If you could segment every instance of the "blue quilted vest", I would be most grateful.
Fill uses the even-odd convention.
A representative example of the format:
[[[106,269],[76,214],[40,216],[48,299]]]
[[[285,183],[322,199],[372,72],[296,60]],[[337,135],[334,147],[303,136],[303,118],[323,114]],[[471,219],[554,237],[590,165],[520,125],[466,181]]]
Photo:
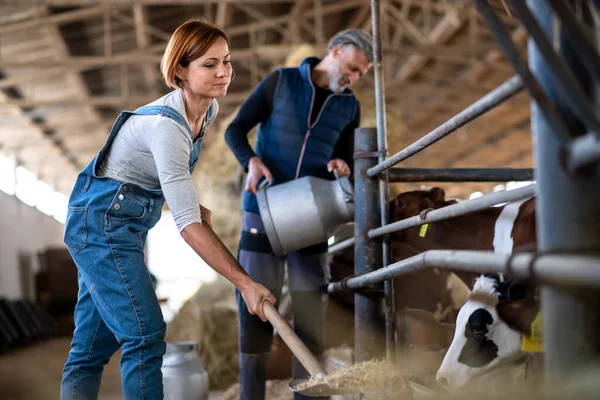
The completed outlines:
[[[352,121],[358,106],[358,102],[352,92],[347,89],[343,93],[329,95],[320,110],[313,109],[315,89],[310,76],[311,68],[321,60],[311,57],[303,60],[298,68],[279,68],[279,78],[273,98],[272,113],[267,121],[259,125],[254,151],[270,170],[273,175],[273,185],[290,181],[307,175],[331,180],[331,175],[327,170],[327,164],[331,159],[335,145],[341,133]],[[248,191],[243,193],[243,210],[259,213],[256,196]],[[309,124],[315,112],[317,116],[313,124]]]

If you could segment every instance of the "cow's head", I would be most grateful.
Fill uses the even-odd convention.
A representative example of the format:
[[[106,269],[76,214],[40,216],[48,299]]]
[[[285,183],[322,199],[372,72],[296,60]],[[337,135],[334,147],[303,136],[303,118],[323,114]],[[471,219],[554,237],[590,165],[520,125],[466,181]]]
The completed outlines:
[[[477,279],[469,298],[459,312],[453,341],[437,373],[438,382],[456,388],[464,386],[475,378],[504,364],[514,361],[521,356],[521,333],[526,333],[537,312],[536,303],[531,293],[531,287],[510,282],[500,282],[498,277],[483,275]]]
[[[419,215],[422,211],[432,209],[437,209],[457,202],[454,200],[445,200],[445,191],[441,188],[435,187],[428,190],[420,190],[405,192],[400,194],[390,202],[390,217],[391,221],[399,221],[414,216]],[[400,231],[393,234],[394,238],[398,240],[404,240],[405,235],[405,231]]]

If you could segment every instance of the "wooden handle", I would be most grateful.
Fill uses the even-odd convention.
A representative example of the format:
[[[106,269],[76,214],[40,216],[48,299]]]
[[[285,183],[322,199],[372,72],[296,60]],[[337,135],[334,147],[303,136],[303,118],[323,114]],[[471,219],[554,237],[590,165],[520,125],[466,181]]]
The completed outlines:
[[[313,377],[326,374],[318,361],[306,346],[300,339],[285,320],[281,316],[272,303],[268,301],[263,301],[263,312],[267,318],[275,328],[280,336],[300,362]]]

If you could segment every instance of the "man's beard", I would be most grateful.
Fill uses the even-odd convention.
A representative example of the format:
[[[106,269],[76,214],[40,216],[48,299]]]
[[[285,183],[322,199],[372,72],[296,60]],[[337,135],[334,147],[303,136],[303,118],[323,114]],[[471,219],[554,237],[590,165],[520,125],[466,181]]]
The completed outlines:
[[[330,75],[329,78],[329,88],[332,92],[336,93],[340,93],[344,91],[349,86],[349,82],[347,80],[341,73],[337,72],[335,73]],[[343,81],[344,83],[341,82]]]

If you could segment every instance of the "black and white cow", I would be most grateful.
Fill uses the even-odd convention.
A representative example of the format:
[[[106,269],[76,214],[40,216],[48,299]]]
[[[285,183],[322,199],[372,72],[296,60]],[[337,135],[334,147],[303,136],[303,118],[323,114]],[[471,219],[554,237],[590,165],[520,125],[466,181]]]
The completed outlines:
[[[464,386],[476,378],[490,372],[499,367],[523,359],[522,344],[522,335],[530,334],[530,327],[539,310],[536,294],[535,286],[515,283],[511,281],[502,281],[499,276],[481,275],[476,281],[470,296],[458,314],[454,338],[437,373],[437,381],[454,389]]]

